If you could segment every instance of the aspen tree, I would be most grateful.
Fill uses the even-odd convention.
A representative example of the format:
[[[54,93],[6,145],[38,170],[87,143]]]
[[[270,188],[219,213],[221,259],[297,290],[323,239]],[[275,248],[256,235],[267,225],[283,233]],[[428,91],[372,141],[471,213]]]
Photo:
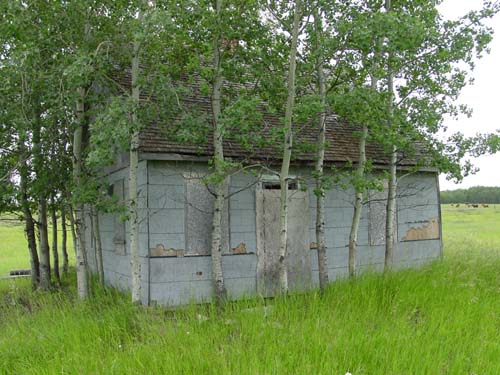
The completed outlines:
[[[53,272],[56,282],[60,285],[61,277],[60,279],[59,265],[58,242],[58,230],[57,209],[54,197],[52,200],[52,204],[50,208],[51,217],[52,233],[52,246],[53,268]]]
[[[77,290],[79,300],[84,300],[88,298],[90,293],[87,258],[86,251],[87,251],[85,237],[86,228],[85,219],[85,207],[83,202],[76,202],[74,209],[74,218],[72,221],[72,228],[74,228],[74,235],[76,239],[76,246],[75,250],[76,254]],[[77,125],[73,134],[73,175],[74,185],[78,188],[83,187],[83,162],[83,134],[86,121],[85,118],[85,100],[86,90],[82,87],[77,88],[76,113]]]
[[[63,274],[67,274],[69,270],[69,259],[67,249],[67,233],[66,212],[66,208],[64,202],[61,205],[61,250],[63,257]]]
[[[326,132],[326,99],[327,94],[326,89],[326,80],[323,61],[324,57],[321,53],[323,37],[322,22],[319,11],[315,10],[314,15],[314,19],[316,38],[315,53],[316,51],[316,68],[318,92],[320,101],[321,109],[318,119],[318,124],[317,151],[315,167],[316,189],[316,219],[315,228],[318,263],[319,281],[320,289],[324,291],[328,283],[328,276],[325,235],[325,189],[323,185],[325,152]]]
[[[139,36],[140,31],[137,29],[133,46],[132,67],[131,71],[132,79],[132,111],[131,115],[132,127],[130,142],[129,188],[128,207],[129,211],[130,231],[131,274],[132,282],[132,303],[140,303],[141,297],[141,265],[139,255],[139,221],[137,204],[138,200],[137,172],[138,168],[139,136],[140,128],[138,122],[138,116],[137,112],[139,107],[140,93],[139,79],[140,71],[139,63],[140,59],[141,43]],[[143,11],[141,3],[138,18],[139,23],[143,20]]]
[[[99,214],[98,210],[95,205],[92,210],[92,214],[93,218],[92,217],[93,232],[95,245],[95,249],[96,265],[99,284],[103,287],[105,286],[104,269],[103,263],[102,244],[101,236],[100,231]]]
[[[280,288],[282,293],[288,293],[288,271],[286,266],[288,229],[288,212],[289,196],[288,192],[289,174],[290,163],[292,154],[293,138],[293,132],[292,125],[295,100],[295,88],[296,70],[297,50],[299,34],[299,30],[302,17],[302,0],[296,0],[293,7],[293,13],[294,13],[288,64],[289,64],[287,83],[287,99],[285,111],[284,125],[285,135],[283,146],[283,156],[280,175],[280,211],[279,216],[280,220],[279,247],[278,251],[279,261],[279,274]]]
[[[227,185],[227,177],[224,171],[223,128],[220,118],[221,114],[221,95],[223,80],[221,62],[221,45],[222,39],[221,28],[223,27],[221,18],[222,6],[222,0],[215,0],[215,15],[216,29],[214,34],[213,47],[213,80],[211,101],[213,129],[214,165],[215,173],[218,178],[215,184],[214,193],[215,197],[214,204],[212,228],[211,258],[212,264],[212,276],[214,285],[216,301],[220,306],[226,298],[227,292],[225,286],[222,265],[222,215],[224,210],[225,196]]]

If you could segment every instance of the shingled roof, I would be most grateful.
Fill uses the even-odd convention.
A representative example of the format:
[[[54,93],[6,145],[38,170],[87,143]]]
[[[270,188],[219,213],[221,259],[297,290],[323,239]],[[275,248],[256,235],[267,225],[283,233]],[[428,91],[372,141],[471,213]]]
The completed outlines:
[[[339,121],[331,115],[327,120],[325,162],[355,162],[358,158],[358,151],[359,137],[355,134],[360,130]],[[158,126],[152,125],[145,129],[140,136],[140,151],[147,153],[158,153],[200,156],[213,156],[212,136],[208,136],[206,143],[198,144],[188,144],[169,139]],[[280,160],[282,153],[281,145],[257,147],[249,151],[236,140],[229,137],[224,140],[224,150],[225,156],[237,159],[251,159]],[[318,133],[318,129],[311,126],[295,126],[297,132],[294,136],[297,143],[315,145]],[[387,164],[387,157],[377,145],[370,143],[367,147],[367,156],[377,164]],[[265,115],[261,137],[271,133],[270,127],[281,126],[279,118],[275,116]],[[312,162],[316,158],[313,152],[294,152],[293,161]]]
[[[147,154],[149,158],[161,157],[159,155],[174,155],[208,158],[213,156],[213,139],[210,131],[204,143],[191,143],[181,142],[168,136],[164,129],[168,128],[167,124],[150,124],[140,133],[140,153]],[[355,163],[359,160],[358,150],[361,128],[341,120],[331,113],[326,120],[326,138],[325,163],[338,164]],[[233,159],[259,161],[280,162],[282,157],[282,138],[274,144],[268,144],[258,147],[252,147],[250,151],[241,145],[235,138],[226,137],[223,144],[225,156]],[[186,84],[185,80],[182,85],[190,88],[191,92],[188,98],[182,100],[186,108],[195,107],[199,111],[206,114],[207,121],[210,121],[211,113],[210,98],[200,92],[200,87],[196,84]],[[318,133],[317,122],[307,124],[294,124],[294,145],[301,145],[307,144],[311,146],[316,144]],[[271,137],[274,128],[282,127],[282,116],[263,112],[263,123],[259,133],[259,137]],[[383,166],[388,164],[388,156],[378,144],[368,141],[366,147],[367,158],[375,165]],[[313,163],[317,157],[313,151],[306,152],[295,146],[296,149],[292,152],[292,163]],[[125,74],[120,76],[119,80],[123,88],[130,88],[130,72],[125,70]],[[412,166],[417,164],[415,158],[406,158],[400,156],[398,164],[402,166]]]
[[[325,162],[333,164],[345,164],[351,162],[355,163],[359,160],[358,150],[361,127],[352,125],[340,120],[334,115],[328,115],[326,122],[326,139]],[[169,138],[165,131],[160,126],[152,124],[140,133],[140,152],[147,153],[150,157],[156,154],[171,154],[202,157],[213,157],[213,139],[211,133],[207,136],[206,141],[198,144],[181,142]],[[279,162],[282,156],[282,140],[273,145],[258,146],[252,147],[250,151],[233,138],[226,137],[223,144],[225,156],[235,159],[256,161]],[[294,139],[295,145],[299,146],[292,154],[292,163],[309,163],[314,162],[316,157],[314,152],[304,152],[299,145],[315,145],[319,131],[315,122],[310,124],[294,124]],[[367,142],[366,149],[367,158],[374,164],[382,166],[388,164],[388,156],[379,145],[373,142]],[[264,113],[262,128],[258,134],[262,137],[271,137],[274,127],[282,127],[280,116]],[[197,107],[208,115],[211,114],[209,97],[196,97]],[[398,164],[402,166],[409,166],[416,165],[416,159],[400,157]]]

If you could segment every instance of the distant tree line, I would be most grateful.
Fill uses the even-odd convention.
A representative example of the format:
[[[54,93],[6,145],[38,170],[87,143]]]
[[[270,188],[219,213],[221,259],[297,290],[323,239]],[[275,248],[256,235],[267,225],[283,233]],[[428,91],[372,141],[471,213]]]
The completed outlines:
[[[441,201],[443,204],[458,203],[477,203],[496,204],[500,204],[500,187],[491,187],[478,186],[467,189],[459,189],[451,191],[441,191]]]

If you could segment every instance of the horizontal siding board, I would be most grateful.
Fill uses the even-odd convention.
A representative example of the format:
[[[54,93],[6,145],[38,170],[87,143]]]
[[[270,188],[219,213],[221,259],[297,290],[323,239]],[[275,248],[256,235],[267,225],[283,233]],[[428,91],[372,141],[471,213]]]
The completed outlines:
[[[155,283],[161,283],[183,281],[211,280],[211,256],[198,256],[196,257],[173,257],[151,258],[151,281]],[[256,256],[253,254],[245,255],[233,255],[223,256],[223,268],[225,278],[251,278],[256,276]]]

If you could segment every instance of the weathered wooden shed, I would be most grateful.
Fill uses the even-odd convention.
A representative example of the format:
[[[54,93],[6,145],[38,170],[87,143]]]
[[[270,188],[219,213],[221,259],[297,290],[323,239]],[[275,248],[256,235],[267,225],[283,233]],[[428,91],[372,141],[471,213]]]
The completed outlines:
[[[210,300],[212,293],[210,249],[212,196],[201,179],[208,173],[208,161],[212,153],[210,142],[201,146],[176,143],[165,138],[159,129],[152,126],[141,134],[140,160],[139,167],[140,254],[142,265],[142,302],[173,305]],[[228,295],[232,298],[266,292],[277,280],[275,265],[277,257],[279,196],[279,184],[270,170],[279,170],[279,154],[276,149],[258,149],[251,158],[266,163],[266,173],[259,169],[231,175],[223,222],[223,268]],[[438,178],[437,172],[430,170],[421,170],[401,179],[398,188],[395,263],[397,267],[414,267],[439,258],[442,252]],[[314,181],[312,175],[314,155],[301,154],[292,161],[291,174],[297,177],[297,182],[291,185],[292,192],[289,213],[289,278],[293,287],[303,289],[318,284],[317,257],[315,246],[315,208]],[[348,240],[354,205],[354,191],[338,187],[326,193],[326,238],[328,273],[331,281],[347,275],[348,255]],[[100,233],[102,241],[105,277],[108,284],[124,289],[129,288],[131,281],[128,224],[121,221],[118,215],[100,214]],[[363,210],[358,241],[357,264],[360,271],[368,269],[382,269],[384,260],[385,220],[384,191],[373,191]],[[327,138],[326,163],[343,165],[349,161],[356,162],[358,141],[353,128],[329,117],[327,123]],[[115,195],[126,201],[128,193],[128,161],[126,155],[109,170],[107,178]],[[226,156],[240,159],[249,157],[248,153],[235,142],[227,141],[224,146]],[[383,168],[387,160],[375,145],[369,145],[368,154],[377,168]],[[87,240],[91,245],[89,261],[92,270],[96,269],[92,225],[87,225]],[[302,128],[299,137],[314,141],[317,132]],[[400,165],[401,169],[409,168],[415,162],[402,159]],[[270,124],[279,124],[279,118],[270,116],[265,120]]]

